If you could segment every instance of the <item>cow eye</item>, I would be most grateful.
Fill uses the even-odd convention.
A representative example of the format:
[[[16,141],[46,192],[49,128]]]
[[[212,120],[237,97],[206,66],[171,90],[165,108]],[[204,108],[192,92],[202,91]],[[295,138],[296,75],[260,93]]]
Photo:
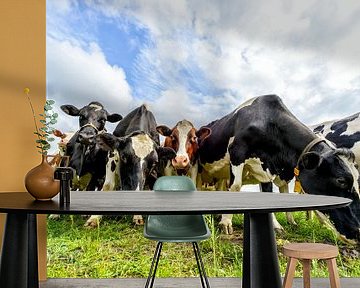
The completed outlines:
[[[127,157],[123,154],[119,156],[121,157],[120,158],[123,163],[126,163],[127,161]]]
[[[336,179],[336,183],[341,187],[345,187],[347,186],[347,182],[345,178],[344,177],[340,177]]]

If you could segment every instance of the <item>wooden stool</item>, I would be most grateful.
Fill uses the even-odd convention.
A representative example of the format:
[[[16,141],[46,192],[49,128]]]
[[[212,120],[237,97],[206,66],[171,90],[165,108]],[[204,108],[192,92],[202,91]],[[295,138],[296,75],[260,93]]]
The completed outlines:
[[[283,255],[290,257],[287,264],[287,268],[283,284],[283,288],[291,288],[295,272],[296,265],[298,260],[302,261],[303,269],[303,278],[304,288],[310,288],[310,268],[311,260],[314,259],[325,260],[327,263],[329,274],[331,288],[340,288],[340,281],[337,268],[336,262],[336,258],[339,252],[336,246],[318,243],[292,243],[283,245]]]

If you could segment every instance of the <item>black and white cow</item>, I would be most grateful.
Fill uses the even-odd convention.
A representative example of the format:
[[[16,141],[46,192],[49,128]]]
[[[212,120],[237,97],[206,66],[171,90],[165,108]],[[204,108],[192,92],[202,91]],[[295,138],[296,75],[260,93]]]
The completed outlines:
[[[359,199],[358,171],[353,160],[353,153],[349,150],[336,148],[315,135],[312,131],[298,120],[287,108],[279,97],[275,95],[266,95],[249,100],[231,113],[218,120],[212,122],[205,126],[211,129],[211,135],[199,143],[199,154],[202,171],[207,178],[212,177],[219,179],[230,179],[230,191],[240,191],[242,185],[260,183],[264,191],[272,191],[272,182],[279,186],[283,185],[294,177],[294,168],[297,167],[299,171],[299,179],[305,192],[311,194],[340,196],[355,199]],[[347,219],[348,227],[342,227],[346,237],[359,237],[360,224],[353,210],[349,206],[337,210],[341,219]],[[227,233],[232,233],[231,215],[223,215],[221,223]],[[333,214],[329,213],[336,226],[342,225]]]
[[[126,137],[135,132],[141,131],[146,133],[155,143],[158,147],[160,143],[159,139],[159,135],[156,129],[156,120],[152,112],[148,110],[147,105],[141,105],[126,115],[117,125],[113,133],[114,136],[119,137]],[[115,180],[120,177],[119,171],[120,157],[118,153],[118,149],[109,149],[109,147],[106,149],[109,150],[109,160],[107,164],[106,177],[103,190],[135,190],[134,187],[126,187],[123,182],[120,188],[120,182]],[[118,185],[115,184],[119,182]],[[150,187],[152,187],[150,182]],[[122,175],[126,175],[126,173]]]
[[[351,149],[355,156],[355,160],[359,167],[360,163],[360,112],[355,114],[341,119],[331,121],[327,121],[322,123],[311,126],[311,130],[312,128],[315,133],[320,133],[327,139],[332,142],[338,147]]]
[[[96,136],[100,133],[105,133],[105,123],[108,121],[113,123],[121,120],[122,116],[116,113],[110,114],[106,111],[101,103],[97,102],[92,102],[80,109],[72,105],[62,105],[61,108],[65,113],[71,116],[79,117],[79,129],[69,141],[66,148],[66,155],[70,157],[69,166],[75,169],[77,176],[81,177],[85,175],[89,175],[88,183],[85,186],[85,190],[90,190],[101,189],[104,181],[107,157],[107,153],[101,149],[96,141]]]
[[[109,160],[107,167],[104,189],[117,189],[112,181],[119,175],[120,181],[120,190],[144,190],[151,189],[157,177],[157,166],[161,159],[165,161],[175,157],[175,152],[170,148],[164,148],[159,145],[159,136],[156,130],[156,123],[154,115],[150,112],[144,104],[131,112],[119,122],[114,131],[114,135],[107,133],[98,134],[97,140],[103,150],[114,154]],[[96,216],[89,219],[86,225],[95,227],[101,217]],[[143,224],[143,220],[140,214],[133,217],[135,224]]]
[[[349,149],[353,152],[355,157],[355,161],[358,167],[360,166],[360,113],[357,113],[350,116],[340,119],[325,122],[311,126],[311,128],[315,133],[319,133],[325,137],[328,140],[335,144],[339,148],[345,148]],[[337,227],[340,233],[344,235],[348,229],[342,228],[347,226],[349,222],[348,219],[342,217],[342,213],[338,213],[338,210],[328,212],[332,214],[331,218],[337,218],[336,223],[343,223]],[[360,222],[360,208],[359,199],[354,199],[350,206]],[[354,236],[348,238],[356,238]]]
[[[145,132],[140,130],[130,133],[132,134],[122,137],[117,137],[108,133],[101,134],[99,137],[103,143],[102,146],[104,149],[113,151],[114,149],[118,150],[119,156],[120,154],[119,161],[118,172],[120,176],[120,184],[121,190],[146,190],[151,189],[157,177],[157,166],[161,158],[167,160],[175,157],[175,151],[170,148],[160,146]]]

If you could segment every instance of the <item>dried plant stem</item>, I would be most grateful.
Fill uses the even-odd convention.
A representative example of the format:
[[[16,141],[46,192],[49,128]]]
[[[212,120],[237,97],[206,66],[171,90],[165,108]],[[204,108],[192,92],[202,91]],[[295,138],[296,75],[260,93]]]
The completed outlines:
[[[42,140],[39,134],[40,134],[39,131],[37,124],[37,122],[34,109],[30,98],[29,93],[30,92],[26,91],[25,92],[26,95],[31,108],[32,113],[35,126],[36,132],[36,134],[39,140]],[[43,146],[40,142],[41,149],[42,155],[44,151],[43,150]]]

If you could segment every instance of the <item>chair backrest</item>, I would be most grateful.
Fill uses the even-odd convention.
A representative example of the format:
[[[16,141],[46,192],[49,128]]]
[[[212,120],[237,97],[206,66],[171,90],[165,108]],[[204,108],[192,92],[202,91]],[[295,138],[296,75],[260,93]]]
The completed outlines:
[[[195,191],[196,187],[191,178],[184,176],[162,176],[157,179],[153,187],[154,192],[155,191]]]
[[[203,215],[148,215],[144,228],[144,234],[146,238],[164,242],[195,242],[207,239],[209,238],[211,234]],[[156,193],[161,193],[161,191],[186,192],[191,192],[196,191],[196,187],[191,178],[184,176],[162,176],[155,181],[153,189]]]

